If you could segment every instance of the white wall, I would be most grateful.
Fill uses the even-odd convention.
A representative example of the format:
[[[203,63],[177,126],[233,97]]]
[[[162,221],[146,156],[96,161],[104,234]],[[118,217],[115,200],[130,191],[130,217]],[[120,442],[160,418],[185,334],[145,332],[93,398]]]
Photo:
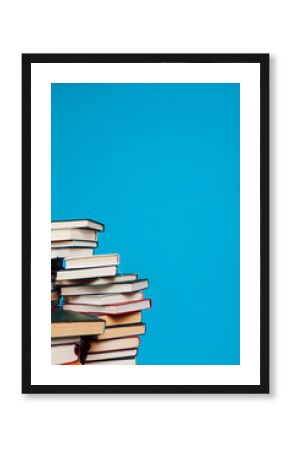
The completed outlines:
[[[226,450],[252,448],[272,449],[280,438],[283,442],[281,448],[289,446],[288,424],[289,420],[290,380],[289,346],[290,338],[289,260],[290,215],[289,211],[290,167],[289,130],[290,126],[289,101],[290,72],[288,20],[287,1],[259,2],[245,0],[239,3],[231,1],[146,1],[142,2],[130,1],[47,1],[45,6],[39,1],[11,1],[1,3],[0,12],[1,79],[0,88],[0,134],[2,214],[1,227],[1,300],[2,304],[1,337],[2,341],[1,396],[0,404],[3,409],[1,441],[7,440],[6,448],[27,447],[31,449],[72,448],[91,447],[123,448],[194,447],[199,450],[215,448]],[[118,396],[21,396],[20,391],[20,219],[21,71],[21,52],[271,52],[271,58],[271,271],[271,328],[271,396]]]

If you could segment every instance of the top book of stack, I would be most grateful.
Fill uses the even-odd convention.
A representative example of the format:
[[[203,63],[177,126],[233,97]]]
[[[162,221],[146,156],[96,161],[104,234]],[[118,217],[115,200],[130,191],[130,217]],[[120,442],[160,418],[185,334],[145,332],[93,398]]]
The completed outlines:
[[[104,231],[104,226],[103,224],[90,219],[78,219],[74,220],[56,221],[51,222],[51,229],[53,230],[74,229],[88,229],[100,231]]]
[[[55,221],[51,222],[51,240],[52,258],[75,256],[91,256],[93,253],[93,249],[97,247],[98,233],[104,231],[104,224],[88,219],[84,219],[82,220],[77,220]]]

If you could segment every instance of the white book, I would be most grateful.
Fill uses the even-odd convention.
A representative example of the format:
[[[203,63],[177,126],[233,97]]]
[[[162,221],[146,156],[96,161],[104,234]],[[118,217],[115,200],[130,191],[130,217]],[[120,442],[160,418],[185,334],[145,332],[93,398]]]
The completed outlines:
[[[66,304],[89,305],[100,306],[113,305],[143,300],[144,296],[143,292],[138,292],[130,294],[120,294],[98,295],[64,296],[64,303]]]
[[[116,305],[100,306],[90,305],[70,304],[66,304],[62,307],[64,311],[70,311],[82,313],[93,314],[102,314],[115,315],[122,314],[149,309],[151,308],[151,299],[144,299],[139,301]]]
[[[146,289],[148,286],[148,280],[144,279],[145,280],[138,280],[130,282],[124,283],[117,283],[98,285],[89,285],[67,286],[61,286],[61,295],[81,295],[100,294],[127,293],[136,292],[140,290]],[[85,269],[87,270],[91,270],[93,269]],[[86,270],[84,269],[78,269],[81,270]]]
[[[51,224],[51,229],[54,230],[62,229],[77,228],[85,228],[92,229],[100,231],[104,231],[104,226],[102,223],[89,219],[76,219],[74,220],[56,221],[52,221]]]
[[[113,351],[108,352],[104,352],[87,354],[86,358],[86,362],[92,361],[109,360],[121,358],[132,358],[136,356],[137,354],[137,349],[131,349],[127,350]]]
[[[80,336],[75,336],[71,337],[65,337],[51,338],[51,345],[71,344],[79,344],[81,339]]]
[[[89,267],[101,267],[118,265],[120,262],[120,258],[118,254],[107,254],[103,255],[84,256],[74,257],[66,257],[64,260],[64,265],[66,269],[91,268]]]
[[[51,241],[75,240],[96,241],[98,236],[97,235],[97,231],[88,229],[60,229],[58,230],[51,230]]]
[[[137,280],[138,276],[137,274],[126,274],[124,275],[117,275],[113,277],[108,277],[104,278],[100,277],[95,279],[70,280],[60,280],[55,283],[56,286],[75,285],[83,284],[94,285],[99,285],[117,283],[121,283],[133,281]]]
[[[51,242],[51,247],[52,249],[61,248],[96,248],[99,244],[95,241],[74,240],[59,240],[61,241],[57,241]]]
[[[65,345],[60,345],[52,346],[51,349],[51,364],[54,365],[64,364],[71,363],[79,360],[77,353],[78,351],[78,345],[74,344],[67,344]]]
[[[94,250],[91,248],[57,248],[51,250],[51,258],[57,258],[74,257],[78,256],[79,257],[85,257],[92,256]]]
[[[99,277],[114,276],[115,275],[117,271],[117,267],[115,266],[110,266],[106,267],[99,267],[82,269],[74,270],[61,270],[56,272],[56,280],[68,280],[73,279],[92,278]]]

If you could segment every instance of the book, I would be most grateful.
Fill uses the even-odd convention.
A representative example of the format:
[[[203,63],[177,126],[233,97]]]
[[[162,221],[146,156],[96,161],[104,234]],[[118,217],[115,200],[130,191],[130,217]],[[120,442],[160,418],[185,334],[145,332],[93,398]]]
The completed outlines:
[[[97,231],[93,230],[85,229],[58,229],[54,230],[51,230],[51,241],[77,240],[92,241],[96,241],[98,236]]]
[[[96,317],[80,314],[76,314],[70,311],[56,311],[52,310],[51,313],[51,338],[62,337],[76,336],[97,335],[103,333],[105,329],[105,321],[101,320]]]
[[[105,278],[101,277],[90,279],[67,280],[58,280],[56,283],[57,286],[74,285],[86,284],[91,285],[99,285],[117,283],[121,283],[133,281],[137,280],[138,276],[137,274],[127,274],[121,275],[117,274],[116,276],[108,277]]]
[[[78,344],[65,344],[61,345],[53,345],[51,348],[51,364],[53,365],[66,364],[75,362],[79,361],[79,348]]]
[[[103,306],[68,304],[64,304],[63,309],[65,311],[69,311],[90,314],[98,315],[102,314],[113,315],[123,314],[131,312],[146,310],[151,308],[151,299],[145,299],[140,301],[117,305],[113,305]]]
[[[51,259],[58,258],[72,257],[81,256],[92,256],[93,254],[93,249],[89,248],[57,248],[51,250]]]
[[[56,274],[56,280],[65,280],[87,278],[94,278],[100,276],[100,277],[113,276],[115,275],[117,271],[117,267],[115,266],[108,266],[106,267],[100,267],[81,269],[71,269],[59,270]]]
[[[104,361],[98,361],[86,362],[85,365],[135,365],[136,363],[136,362],[135,358],[130,358],[126,359],[119,359]]]
[[[97,295],[91,294],[93,295],[71,296],[64,296],[64,304],[68,304],[91,305],[98,306],[114,305],[119,304],[142,300],[144,296],[143,292],[139,291],[140,292],[125,294],[115,294],[101,295]]]
[[[145,326],[144,322],[139,324],[132,324],[128,325],[111,327],[107,329],[105,329],[104,333],[98,336],[97,339],[100,340],[112,339],[125,337],[134,336],[145,334]]]
[[[65,337],[51,338],[51,345],[69,344],[73,344],[72,343],[76,344],[80,344],[81,338],[80,336],[74,336],[72,337]]]
[[[87,355],[93,353],[100,353],[120,350],[137,349],[140,344],[140,339],[138,336],[134,336],[134,337],[114,339],[101,341],[95,340],[90,340],[89,344],[90,346]]]
[[[109,327],[113,326],[117,326],[129,324],[134,323],[140,323],[142,320],[142,314],[139,310],[138,312],[136,312],[125,314],[115,316],[103,315],[99,315],[98,317],[106,322],[106,329]]]
[[[80,256],[81,257],[68,257],[64,258],[64,268],[68,269],[91,268],[96,267],[115,266],[119,264],[120,259],[118,254],[108,254],[106,255]]]
[[[56,271],[64,268],[63,259],[61,258],[53,258],[55,259],[51,259],[51,273],[55,273]]]
[[[54,230],[64,229],[79,228],[84,228],[96,230],[100,231],[104,231],[104,224],[98,222],[91,219],[72,219],[70,220],[60,220],[52,221],[51,224],[51,229]]]
[[[116,359],[120,359],[136,357],[138,350],[136,349],[131,349],[127,350],[113,351],[108,352],[104,352],[88,354],[86,357],[86,363],[90,361],[100,361]]]
[[[95,241],[74,240],[60,240],[58,241],[51,242],[51,248],[53,249],[62,248],[60,249],[69,248],[96,248],[99,244]]]
[[[111,294],[115,293],[117,294],[126,293],[130,293],[145,289],[148,287],[148,280],[144,279],[123,283],[115,283],[99,285],[87,285],[65,286],[61,287],[61,295],[75,295],[98,294]]]

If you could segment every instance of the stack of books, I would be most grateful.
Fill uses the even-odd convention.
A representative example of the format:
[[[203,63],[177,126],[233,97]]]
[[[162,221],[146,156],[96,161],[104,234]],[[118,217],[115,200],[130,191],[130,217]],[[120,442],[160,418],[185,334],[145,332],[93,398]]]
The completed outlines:
[[[52,222],[52,296],[54,316],[53,320],[57,320],[57,314],[76,314],[76,319],[68,317],[70,321],[67,327],[73,335],[61,336],[62,341],[52,341],[52,350],[57,345],[70,345],[70,352],[74,344],[74,351],[80,363],[88,365],[105,364],[135,364],[140,340],[139,336],[145,333],[145,325],[142,321],[141,311],[151,307],[151,300],[144,298],[143,290],[148,287],[148,279],[138,279],[137,274],[118,274],[120,259],[118,254],[97,255],[93,253],[97,245],[98,231],[104,231],[104,225],[91,220],[70,221]],[[91,323],[87,318],[84,322],[99,329],[95,332],[91,332],[88,328],[80,334],[77,330],[78,324],[82,317],[91,318]],[[67,338],[75,340],[68,342]]]
[[[95,221],[85,219],[85,220],[54,221],[51,224],[51,301],[54,302],[59,300],[60,296],[60,291],[56,286],[54,282],[57,270],[62,268],[62,258],[69,257],[91,256],[94,254],[94,250],[98,245],[98,233],[104,231],[104,225]]]
[[[105,329],[105,323],[104,321],[88,315],[78,314],[62,311],[61,309],[52,310],[51,317],[51,362],[53,365],[64,364],[74,364],[81,365],[81,354],[87,351],[86,344],[82,337],[92,334],[97,335],[104,333]]]
[[[86,219],[84,220],[55,221],[51,223],[51,258],[57,258],[85,256],[91,256],[94,254],[94,250],[98,245],[98,233],[104,231],[104,225],[95,221]]]

